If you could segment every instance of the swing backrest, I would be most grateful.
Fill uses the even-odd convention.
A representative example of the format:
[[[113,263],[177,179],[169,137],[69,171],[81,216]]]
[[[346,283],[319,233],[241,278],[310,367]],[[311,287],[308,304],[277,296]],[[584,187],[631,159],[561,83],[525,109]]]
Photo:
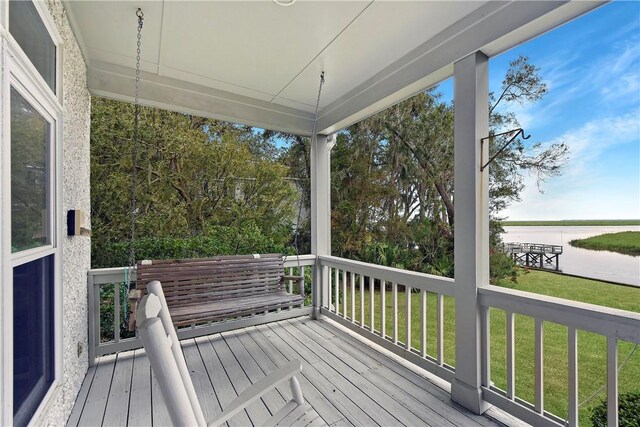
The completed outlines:
[[[281,254],[219,256],[207,258],[143,261],[137,265],[137,283],[136,288],[142,290],[142,294],[146,293],[147,283],[156,280],[161,282],[166,296],[167,305],[170,310],[180,307],[191,306],[195,303],[215,301],[285,292],[284,271],[284,262]]]

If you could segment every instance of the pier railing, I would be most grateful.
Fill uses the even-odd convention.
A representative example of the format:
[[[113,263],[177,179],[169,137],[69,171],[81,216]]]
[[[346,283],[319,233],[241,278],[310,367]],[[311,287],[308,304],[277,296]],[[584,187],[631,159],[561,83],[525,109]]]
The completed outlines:
[[[510,254],[517,253],[549,254],[563,254],[563,246],[559,245],[555,245],[532,243],[519,243],[514,242],[510,243],[505,243],[505,251]]]
[[[563,252],[563,246],[559,245],[542,244],[534,243],[517,243],[513,242],[504,244],[504,250],[513,260],[517,264],[525,267],[544,268],[550,268],[559,271],[560,267],[559,257]]]

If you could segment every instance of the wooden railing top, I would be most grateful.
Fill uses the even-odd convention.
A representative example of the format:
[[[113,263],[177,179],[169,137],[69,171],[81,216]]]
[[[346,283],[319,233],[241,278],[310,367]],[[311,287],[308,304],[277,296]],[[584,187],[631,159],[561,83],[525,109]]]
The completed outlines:
[[[640,313],[548,296],[490,285],[478,289],[481,305],[488,307],[492,307],[560,324],[574,327],[578,329],[640,344]]]
[[[390,267],[376,265],[364,262],[351,260],[343,258],[331,256],[319,256],[318,259],[323,265],[340,268],[360,275],[372,277],[392,283],[396,283],[418,289],[449,296],[454,296],[454,279],[422,273]]]

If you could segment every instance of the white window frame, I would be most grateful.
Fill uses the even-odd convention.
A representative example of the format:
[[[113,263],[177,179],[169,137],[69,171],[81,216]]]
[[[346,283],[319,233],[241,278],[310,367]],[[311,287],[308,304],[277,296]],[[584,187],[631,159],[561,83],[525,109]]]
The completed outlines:
[[[54,290],[53,294],[54,326],[54,380],[33,416],[30,423],[37,421],[63,383],[63,334],[62,325],[63,307],[62,248],[63,214],[62,180],[63,164],[62,50],[63,42],[52,17],[43,2],[37,0],[33,2],[56,48],[56,74],[55,93],[49,86],[8,31],[8,0],[0,0],[0,60],[2,64],[0,78],[0,143],[0,181],[4,183],[0,190],[0,282],[4,284],[0,290],[0,330],[2,334],[0,341],[0,425],[13,425],[13,268],[28,262],[54,254]],[[11,171],[10,90],[12,86],[51,124],[50,167],[49,177],[50,205],[49,215],[51,239],[50,244],[11,254],[11,201],[10,187]]]

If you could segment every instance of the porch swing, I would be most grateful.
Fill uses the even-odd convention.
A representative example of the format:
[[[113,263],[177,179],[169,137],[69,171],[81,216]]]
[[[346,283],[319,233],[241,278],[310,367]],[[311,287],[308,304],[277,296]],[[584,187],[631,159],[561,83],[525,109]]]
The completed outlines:
[[[282,254],[262,254],[219,256],[204,258],[157,260],[141,260],[136,262],[135,241],[137,161],[139,137],[139,105],[141,34],[144,18],[141,9],[137,9],[136,14],[138,18],[134,108],[134,137],[132,165],[130,245],[129,254],[129,267],[125,269],[125,280],[131,311],[128,322],[130,331],[135,331],[136,310],[142,297],[148,293],[147,285],[155,280],[161,283],[170,315],[176,327],[195,326],[201,324],[222,321],[287,309],[304,306],[304,275],[300,264],[298,240],[302,206],[302,197],[299,203],[294,242],[299,276],[284,275],[284,259]],[[320,76],[313,128],[312,138],[316,138],[318,110],[324,79],[324,70]],[[287,292],[285,285],[286,281],[298,283],[298,294]],[[136,273],[136,289],[130,288],[131,271]],[[128,310],[125,305],[125,317]]]

